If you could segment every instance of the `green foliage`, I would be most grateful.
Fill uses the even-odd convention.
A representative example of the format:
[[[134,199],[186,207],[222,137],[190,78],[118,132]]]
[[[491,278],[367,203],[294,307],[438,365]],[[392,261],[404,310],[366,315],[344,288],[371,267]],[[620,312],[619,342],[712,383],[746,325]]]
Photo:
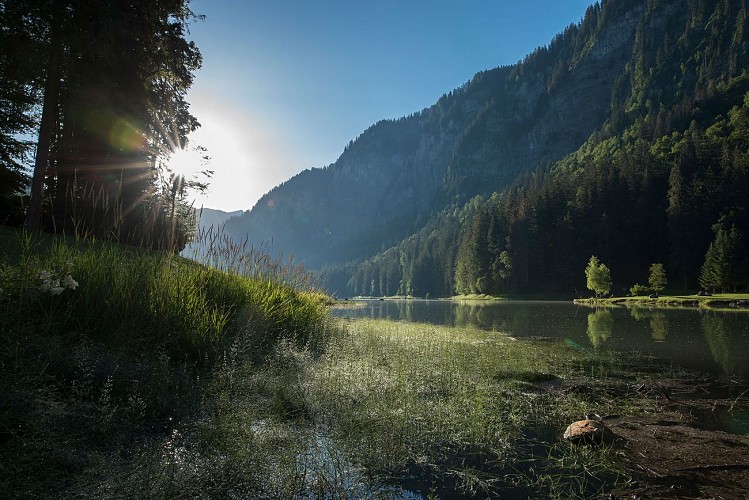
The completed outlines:
[[[492,287],[490,269],[492,259],[489,250],[488,233],[490,224],[489,215],[485,209],[479,209],[472,221],[467,232],[464,236],[457,257],[455,282],[457,291],[462,294],[485,293],[489,292]]]
[[[34,80],[34,74],[39,69],[35,67],[34,58],[39,52],[40,44],[37,38],[40,34],[39,27],[33,21],[29,11],[34,13],[39,5],[30,8],[22,2],[14,2],[9,4],[4,3],[0,13],[0,61],[0,123],[0,223],[17,223],[22,220],[23,210],[20,194],[28,185],[28,176],[23,165],[25,160],[32,151],[33,144],[23,137],[32,133],[35,124],[34,107],[37,101],[37,84]]]
[[[334,291],[340,296],[370,295],[381,296],[408,295],[409,286],[413,295],[422,296],[428,293],[434,296],[451,296],[455,287],[456,263],[461,237],[462,227],[469,224],[482,200],[478,199],[459,209],[447,210],[427,223],[424,228],[397,246],[389,249],[362,263],[352,263],[335,266],[327,266],[323,271],[323,280],[329,290]]]
[[[6,269],[4,299],[6,307],[32,318],[55,318],[54,322],[46,321],[36,326],[39,334],[51,335],[57,332],[85,332],[86,336],[106,343],[138,349],[165,349],[171,356],[198,361],[214,357],[225,341],[241,328],[257,328],[273,341],[283,338],[305,340],[304,332],[323,317],[325,311],[312,295],[306,295],[276,281],[245,277],[201,265],[169,254],[128,250],[124,247],[102,243],[79,249],[60,239],[47,255],[23,256],[21,264]],[[76,288],[55,291],[68,277],[78,283]],[[9,325],[20,319],[9,314],[4,324]]]
[[[655,263],[650,266],[649,272],[650,273],[648,281],[650,287],[653,291],[657,293],[663,290],[667,283],[667,279],[665,269],[662,263]]]
[[[650,288],[640,284],[634,284],[630,289],[630,295],[633,296],[641,296],[648,295],[650,292]]]
[[[713,291],[720,290],[724,292],[731,291],[735,292],[738,286],[744,284],[749,284],[748,278],[746,274],[746,259],[744,248],[743,237],[734,224],[729,230],[718,224],[715,228],[715,239],[711,242],[706,254],[700,273],[700,284],[704,289]]]
[[[185,96],[203,59],[194,43],[187,40],[187,24],[199,18],[190,11],[187,1],[110,3],[74,0],[44,1],[17,0],[0,12],[0,70],[2,93],[0,135],[0,221],[6,220],[10,208],[9,199],[28,185],[25,167],[33,166],[25,225],[30,230],[45,229],[55,232],[113,240],[141,246],[181,250],[190,236],[195,221],[183,216],[189,212],[185,197],[169,185],[163,162],[173,151],[187,147],[187,136],[200,125],[189,112]],[[37,135],[35,159],[22,158],[29,151],[29,142],[18,140],[19,135]],[[179,183],[179,190],[186,186],[202,187],[205,183],[189,180]]]
[[[609,293],[611,288],[611,278],[609,268],[598,260],[596,256],[591,256],[591,257],[585,271],[588,289],[596,293],[598,297]]]

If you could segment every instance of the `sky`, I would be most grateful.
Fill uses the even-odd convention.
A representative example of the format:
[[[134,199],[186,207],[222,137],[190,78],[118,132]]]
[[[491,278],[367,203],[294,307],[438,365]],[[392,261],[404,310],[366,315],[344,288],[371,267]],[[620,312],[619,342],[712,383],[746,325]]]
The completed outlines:
[[[325,166],[335,162],[347,143],[379,120],[403,117],[433,105],[442,95],[466,83],[479,71],[516,63],[539,46],[546,45],[570,23],[578,23],[593,0],[191,0],[193,12],[204,15],[206,20],[190,24],[188,38],[195,42],[204,58],[187,99],[202,128],[190,135],[190,144],[204,146],[210,158],[207,167],[215,172],[207,195],[195,198],[195,205],[228,211],[249,210],[264,193],[305,169]],[[173,157],[174,169],[187,175],[199,169],[198,154],[188,150]]]

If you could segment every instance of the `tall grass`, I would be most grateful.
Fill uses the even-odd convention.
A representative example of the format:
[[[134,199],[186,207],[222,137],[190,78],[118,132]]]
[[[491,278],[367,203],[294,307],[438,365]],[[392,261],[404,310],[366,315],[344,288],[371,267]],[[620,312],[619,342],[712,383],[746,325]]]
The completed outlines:
[[[248,238],[238,241],[234,240],[229,234],[225,233],[222,226],[212,226],[198,228],[195,241],[187,246],[182,255],[225,272],[237,274],[257,280],[273,282],[296,289],[306,289],[318,287],[313,273],[306,270],[303,265],[296,263],[293,256],[286,256],[282,253],[273,256],[272,244],[263,243],[257,248],[249,244]]]
[[[16,332],[33,329],[37,334],[75,333],[113,345],[141,349],[165,349],[173,356],[198,360],[216,355],[229,337],[244,329],[252,329],[258,337],[307,340],[307,331],[326,315],[321,294],[303,290],[269,279],[244,276],[236,272],[226,272],[162,252],[148,252],[112,244],[94,244],[82,250],[61,238],[43,255],[24,255],[19,266],[6,266],[0,281],[3,292],[2,303],[6,309],[2,325]],[[62,282],[69,276],[79,285],[74,289],[65,287],[56,294],[43,289],[45,275]]]
[[[278,349],[310,352],[321,347],[327,313],[324,297],[308,283],[273,280],[284,271],[273,263],[269,272],[248,276],[239,269],[219,270],[167,253],[145,251],[113,244],[15,234],[2,233],[4,255],[0,270],[0,461],[0,489],[6,496],[149,497],[195,496],[210,490],[256,492],[268,490],[253,464],[267,461],[269,444],[263,442],[249,426],[262,417],[265,407],[283,391],[272,366]],[[232,400],[236,386],[257,388],[257,401],[239,409]],[[296,456],[287,445],[276,461]],[[238,448],[236,438],[260,445]]]

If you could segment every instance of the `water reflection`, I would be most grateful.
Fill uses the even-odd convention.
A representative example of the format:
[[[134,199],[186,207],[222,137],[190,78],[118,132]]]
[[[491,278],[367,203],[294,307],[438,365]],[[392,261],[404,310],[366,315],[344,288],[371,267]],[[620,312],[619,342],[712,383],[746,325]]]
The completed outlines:
[[[614,323],[611,311],[608,309],[596,309],[595,311],[590,313],[587,318],[588,327],[587,328],[587,334],[593,347],[597,349],[611,337]]]
[[[506,325],[508,321],[516,323],[522,321],[523,311],[518,311],[514,314],[509,316],[498,316],[488,302],[474,302],[458,303],[455,308],[453,325],[462,327],[469,326],[478,326],[488,329],[498,329]],[[508,329],[516,330],[522,326],[517,324],[514,326],[507,326]]]
[[[668,321],[666,315],[662,313],[654,313],[650,320],[651,334],[653,339],[657,341],[662,342],[666,341],[668,334]]]
[[[749,311],[702,311],[695,309],[602,308],[596,309],[560,302],[417,301],[387,301],[367,301],[363,308],[333,311],[335,316],[380,318],[457,326],[475,326],[483,329],[505,332],[515,337],[537,337],[556,338],[583,349],[590,348],[620,351],[635,351],[689,368],[714,373],[736,374],[749,376]]]
[[[741,342],[741,337],[733,334],[729,325],[729,318],[713,313],[708,312],[703,314],[701,320],[701,324],[707,344],[716,362],[720,364],[724,372],[729,374],[734,373],[747,372],[746,367],[742,366],[747,362],[747,347],[746,342]]]
[[[669,325],[666,313],[660,310],[647,310],[640,307],[633,307],[629,310],[632,318],[638,321],[648,320],[650,328],[650,334],[653,340],[660,342],[666,341]]]

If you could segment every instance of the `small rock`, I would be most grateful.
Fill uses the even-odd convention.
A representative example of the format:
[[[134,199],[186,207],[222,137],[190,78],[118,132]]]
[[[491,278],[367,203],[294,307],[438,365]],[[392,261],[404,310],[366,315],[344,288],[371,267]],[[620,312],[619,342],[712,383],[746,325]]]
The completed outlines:
[[[589,444],[593,445],[608,444],[612,443],[614,438],[614,433],[600,421],[591,419],[586,419],[574,422],[568,426],[563,435],[564,440],[568,441],[574,444]]]

